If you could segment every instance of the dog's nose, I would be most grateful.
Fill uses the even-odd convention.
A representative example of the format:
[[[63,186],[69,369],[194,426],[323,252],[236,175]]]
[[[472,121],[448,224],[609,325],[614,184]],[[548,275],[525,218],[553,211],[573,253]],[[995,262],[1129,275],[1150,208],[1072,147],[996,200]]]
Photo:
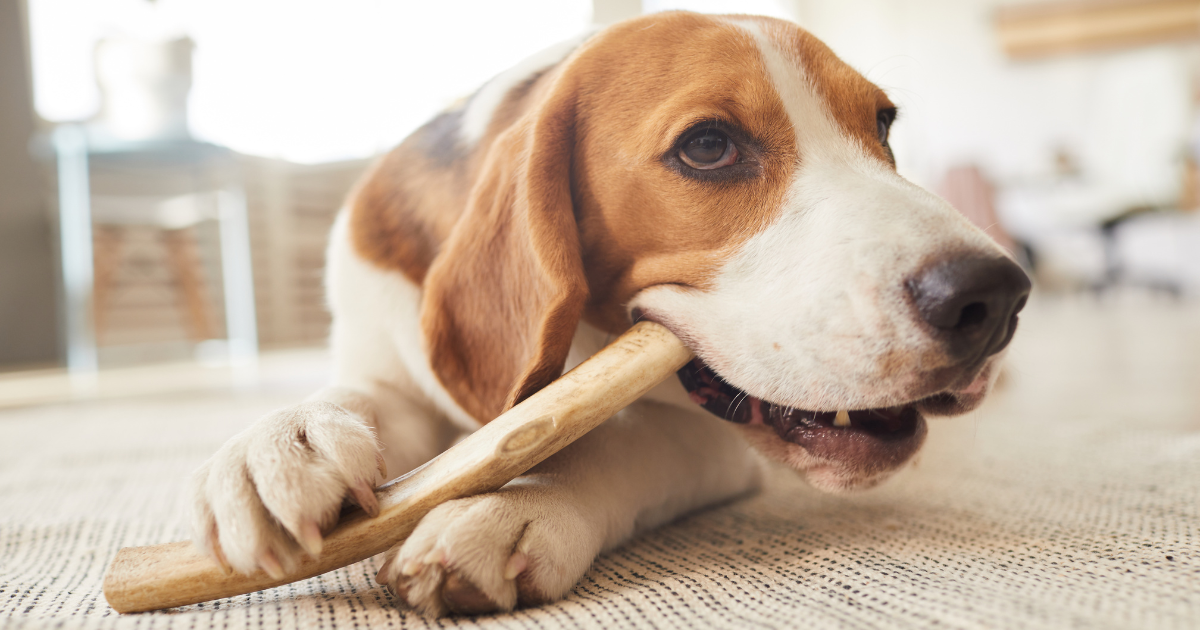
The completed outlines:
[[[956,359],[979,359],[999,352],[1010,342],[1017,324],[1017,314],[1025,305],[1031,286],[1029,278],[1020,267],[1008,258],[965,255],[948,259],[927,267],[908,282],[908,287],[921,318],[937,330],[936,335],[944,340],[949,354]]]

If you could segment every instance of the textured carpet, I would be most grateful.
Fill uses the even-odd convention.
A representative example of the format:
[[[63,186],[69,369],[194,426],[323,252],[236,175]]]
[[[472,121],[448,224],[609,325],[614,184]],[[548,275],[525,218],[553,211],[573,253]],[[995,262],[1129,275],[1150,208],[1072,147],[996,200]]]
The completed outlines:
[[[297,400],[309,383],[279,384],[254,393],[159,396],[0,411],[0,628],[413,628],[440,627],[528,628],[1068,628],[1197,628],[1200,620],[1200,316],[1182,307],[1096,309],[1085,305],[1041,303],[1026,316],[1001,389],[982,410],[968,417],[932,422],[930,442],[917,465],[880,489],[847,497],[816,494],[788,471],[776,471],[763,494],[689,517],[601,556],[566,601],[504,616],[430,621],[400,609],[374,581],[371,560],[287,587],[169,611],[122,616],[109,609],[100,593],[101,576],[118,548],[184,538],[180,491],[190,471],[231,435],[265,411]]]

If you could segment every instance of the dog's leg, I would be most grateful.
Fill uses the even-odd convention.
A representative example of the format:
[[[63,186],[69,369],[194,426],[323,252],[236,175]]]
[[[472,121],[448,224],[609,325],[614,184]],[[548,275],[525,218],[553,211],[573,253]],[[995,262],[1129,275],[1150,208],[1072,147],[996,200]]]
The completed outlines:
[[[300,404],[267,415],[230,440],[193,475],[191,493],[193,541],[217,560],[243,573],[263,569],[273,576],[294,565],[301,553],[320,554],[323,530],[333,525],[345,499],[356,501],[369,513],[377,509],[373,489],[378,481],[414,468],[448,447],[456,432],[414,383],[401,356],[405,352],[402,315],[411,312],[409,328],[415,329],[417,290],[398,275],[364,268],[347,246],[343,221],[333,232],[329,256],[329,294],[334,313],[333,335],[334,373],[333,383]]]
[[[761,479],[757,461],[727,423],[703,413],[643,399],[498,492],[443,504],[428,514],[408,540],[389,551],[377,578],[413,607],[428,615],[483,613],[556,600],[566,595],[601,551],[624,542],[636,532],[660,525],[692,510],[756,490]]]

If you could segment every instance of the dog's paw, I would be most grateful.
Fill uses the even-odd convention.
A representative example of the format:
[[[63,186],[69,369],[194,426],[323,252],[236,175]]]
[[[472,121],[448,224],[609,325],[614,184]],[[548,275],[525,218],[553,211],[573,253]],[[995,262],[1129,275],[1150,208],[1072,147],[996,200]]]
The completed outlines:
[[[428,513],[406,541],[388,551],[376,579],[411,607],[430,617],[449,613],[469,615],[511,610],[518,606],[538,605],[562,598],[577,583],[599,552],[603,537],[602,524],[586,517],[568,495],[551,487],[515,485],[495,493],[444,503]]]
[[[336,522],[344,499],[348,497],[370,514],[379,511],[374,489],[377,474],[387,478],[373,432],[358,419],[340,407],[327,402],[308,402],[269,414],[232,439],[194,473],[191,487],[193,542],[225,567],[248,574],[260,568],[275,578],[294,567],[302,552],[316,558],[323,546],[322,533]]]

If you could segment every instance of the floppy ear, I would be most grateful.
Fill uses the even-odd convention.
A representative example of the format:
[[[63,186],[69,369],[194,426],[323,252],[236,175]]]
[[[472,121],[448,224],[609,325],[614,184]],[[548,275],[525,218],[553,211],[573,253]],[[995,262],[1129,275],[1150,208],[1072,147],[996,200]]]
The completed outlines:
[[[560,376],[588,292],[571,196],[570,175],[574,126],[574,99],[559,85],[493,142],[464,212],[429,269],[423,288],[421,323],[434,373],[463,409],[484,423]]]

